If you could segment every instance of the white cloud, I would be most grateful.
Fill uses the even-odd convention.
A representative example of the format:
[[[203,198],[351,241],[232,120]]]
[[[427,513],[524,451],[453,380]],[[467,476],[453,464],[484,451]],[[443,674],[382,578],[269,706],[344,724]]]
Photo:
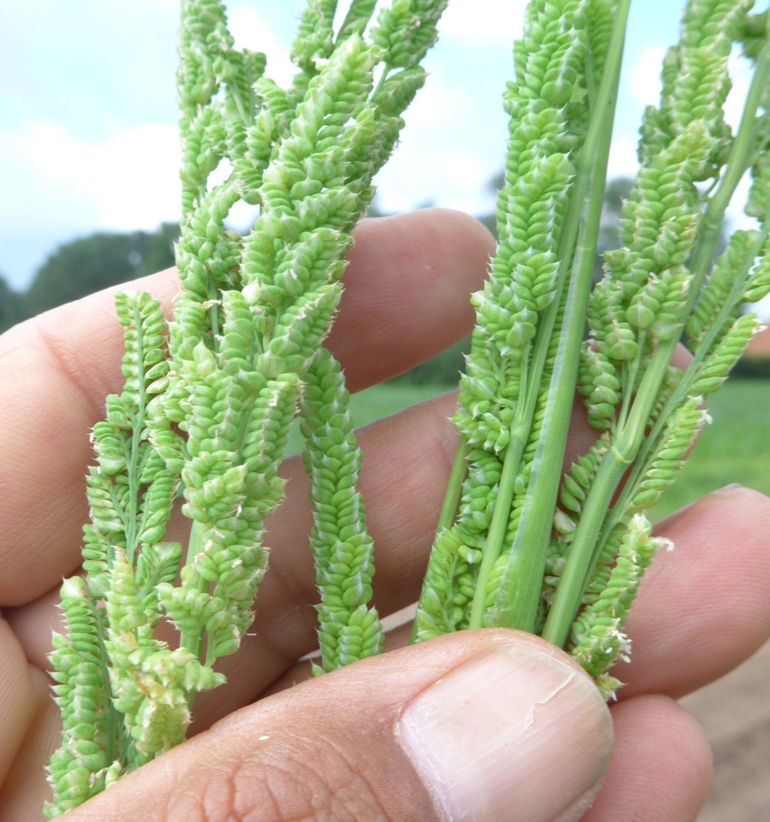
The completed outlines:
[[[732,52],[728,66],[732,82],[732,86],[724,106],[725,120],[735,131],[738,127],[751,79],[751,70],[747,61],[741,58],[737,52]]]
[[[480,157],[464,149],[438,145],[431,148],[428,161],[423,146],[412,145],[403,147],[380,173],[376,180],[380,195],[378,201],[385,211],[404,211],[412,209],[418,202],[460,210],[474,214],[488,213],[493,207],[494,202],[487,189],[487,182],[496,169],[483,161]]]
[[[660,73],[663,60],[667,50],[661,45],[652,45],[643,49],[639,59],[632,69],[630,76],[630,88],[632,96],[641,106],[654,105],[658,103],[661,89]]]
[[[140,228],[151,229],[162,221],[177,218],[179,213],[180,187],[177,174],[181,158],[176,125],[149,124],[127,130],[99,146],[93,166],[91,184],[97,206],[100,223],[124,230]]]
[[[747,216],[744,212],[751,184],[750,174],[746,173],[737,186],[726,212],[726,217],[728,224],[728,228],[730,232],[740,229],[753,229],[757,227],[756,219]]]
[[[179,187],[177,173],[180,157],[176,127],[163,124],[149,124],[127,129],[102,142],[77,141],[62,128],[50,123],[39,122],[29,124],[16,133],[0,133],[0,154],[14,157],[13,179],[0,180],[0,220],[39,224],[42,233],[50,226],[72,226],[76,231],[86,227],[122,230],[153,229],[160,221],[177,219],[179,209]]]
[[[520,36],[523,26],[525,3],[512,0],[453,0],[448,6],[439,24],[440,37],[452,38],[471,45],[504,44],[508,46],[514,38]]]
[[[444,131],[451,126],[466,122],[476,114],[476,102],[468,89],[449,84],[439,74],[428,76],[427,81],[404,116],[406,127],[411,133],[419,130],[436,132],[437,139],[446,140],[452,136]]]
[[[230,28],[237,48],[246,48],[264,53],[267,58],[266,74],[280,85],[289,85],[296,71],[289,57],[289,49],[257,11],[248,5],[234,4],[228,14]]]
[[[608,180],[619,177],[634,177],[638,169],[638,162],[636,152],[636,143],[629,139],[625,138],[614,138],[611,145],[608,163],[608,169],[607,176]]]
[[[501,128],[499,151],[485,154],[476,137],[485,124],[484,112],[470,90],[451,85],[437,75],[431,75],[405,116],[406,122],[397,151],[376,178],[379,204],[387,211],[404,211],[426,202],[478,214],[490,211],[493,202],[487,190],[488,181],[503,163],[505,131]]]

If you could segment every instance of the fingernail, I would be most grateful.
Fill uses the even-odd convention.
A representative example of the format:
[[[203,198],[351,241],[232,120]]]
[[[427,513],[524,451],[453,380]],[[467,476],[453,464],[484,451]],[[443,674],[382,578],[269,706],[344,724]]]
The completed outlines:
[[[534,647],[508,643],[470,661],[441,679],[408,704],[396,727],[397,740],[413,764],[442,820],[480,820],[544,822],[579,818],[600,783],[609,760],[613,733],[607,708],[591,680],[564,661]]]

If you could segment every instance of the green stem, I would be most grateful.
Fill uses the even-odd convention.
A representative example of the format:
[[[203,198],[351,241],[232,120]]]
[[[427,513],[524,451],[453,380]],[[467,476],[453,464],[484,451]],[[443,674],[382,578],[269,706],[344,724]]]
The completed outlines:
[[[447,487],[437,526],[437,534],[451,526],[456,515],[460,499],[462,486],[466,472],[465,458],[467,454],[468,444],[466,438],[461,435],[447,484]]]
[[[576,385],[580,346],[583,338],[604,192],[609,151],[630,0],[620,0],[615,18],[595,111],[591,119],[583,148],[578,156],[578,176],[588,180],[586,196],[581,200],[579,232],[564,309],[564,316],[554,365],[550,380],[543,425],[533,463],[532,475],[511,552],[511,557],[495,606],[497,624],[532,631],[535,626],[546,559]]]
[[[99,649],[105,704],[101,707],[106,714],[105,726],[106,746],[105,751],[107,763],[111,763],[117,758],[116,754],[121,747],[122,715],[118,714],[112,702],[112,691],[109,673],[110,669],[109,657],[105,644],[105,637],[107,632],[106,613],[105,608],[95,607],[94,613],[98,631]]]
[[[583,508],[542,634],[546,640],[563,647],[569,636],[570,630],[581,603],[585,587],[601,553],[598,537],[614,495],[628,467],[632,463],[643,439],[647,422],[669,363],[669,358],[661,355],[662,346],[658,347],[644,375],[626,425],[619,431],[614,443],[602,461]]]
[[[626,424],[630,410],[636,382],[645,352],[646,344],[646,332],[642,331],[639,337],[637,354],[632,363],[626,370],[622,404],[618,420],[618,427],[621,428]]]
[[[125,524],[126,548],[126,553],[129,563],[133,566],[137,547],[136,542],[138,534],[137,523],[139,500],[140,477],[139,464],[139,453],[141,442],[141,436],[144,429],[146,404],[146,389],[144,375],[144,353],[142,329],[142,319],[139,309],[134,307],[134,323],[136,331],[137,341],[136,355],[138,375],[137,388],[138,393],[137,412],[133,422],[132,437],[127,468],[128,490],[128,511]]]
[[[195,519],[191,527],[185,564],[190,570],[192,578],[187,587],[200,591],[206,591],[208,587],[208,582],[198,574],[193,571],[193,563],[197,554],[203,550],[203,539],[205,532],[205,526]],[[186,648],[196,659],[200,659],[204,633],[200,630],[193,631],[189,629],[181,632],[180,641],[180,647]]]
[[[469,620],[470,629],[482,627],[489,578],[500,553],[507,530],[514,493],[515,480],[519,470],[522,455],[528,439],[535,406],[536,391],[529,391],[524,401],[520,400],[517,404],[516,413],[510,427],[509,441],[505,452],[503,464],[488,534],[484,544],[482,560],[476,582]],[[528,378],[527,367],[529,356],[529,344],[522,355],[521,391],[526,391]],[[542,357],[543,364],[546,357]]]
[[[371,95],[372,102],[376,103],[377,99],[389,76],[391,68],[387,63],[385,63],[378,82]]]
[[[637,460],[651,412],[684,327],[683,321],[678,332],[658,345],[645,372],[626,424],[620,428],[615,443],[602,462],[599,472],[586,501],[557,590],[542,635],[554,644],[564,645],[568,638],[571,625],[579,609],[585,586],[601,553],[603,543],[625,510],[617,505],[605,526],[605,518],[613,497],[629,465]],[[761,52],[744,108],[738,132],[731,148],[725,173],[707,207],[695,243],[690,267],[693,277],[684,318],[691,313],[714,255],[725,211],[741,178],[753,160],[756,129],[756,113],[762,99],[770,68],[770,43]],[[651,436],[644,453],[648,454],[654,443]]]
[[[537,401],[540,395],[551,339],[557,323],[563,292],[571,265],[580,224],[582,205],[590,184],[592,167],[580,163],[570,197],[559,243],[560,266],[553,301],[547,308],[539,325],[532,361],[528,368],[529,348],[523,354],[524,366],[521,381],[521,395],[526,399],[518,401],[517,412],[511,425],[509,442],[505,453],[500,482],[474,593],[469,624],[470,628],[481,627],[491,571],[501,552],[507,529],[514,494],[513,485],[520,468],[521,458],[530,436]]]
[[[481,627],[489,580],[494,565],[500,555],[506,534],[514,494],[513,485],[520,468],[521,458],[530,436],[537,400],[540,395],[550,342],[555,329],[567,277],[572,265],[574,252],[581,221],[582,208],[592,179],[593,167],[590,163],[578,163],[576,178],[572,188],[560,237],[558,253],[561,261],[553,301],[545,312],[540,325],[528,377],[521,378],[521,390],[525,400],[517,404],[517,413],[511,425],[509,442],[505,453],[500,483],[476,584],[469,622],[470,628]],[[586,63],[586,78],[589,89],[589,109],[593,119],[597,108],[601,111],[601,90],[597,89],[591,49],[589,48]],[[529,356],[528,349],[523,358],[526,367]]]

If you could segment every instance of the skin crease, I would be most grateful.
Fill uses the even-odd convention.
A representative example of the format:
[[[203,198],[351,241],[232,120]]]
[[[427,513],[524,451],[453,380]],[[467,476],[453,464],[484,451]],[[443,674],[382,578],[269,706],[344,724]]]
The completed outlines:
[[[286,761],[304,770],[330,807],[359,808],[362,818],[412,818],[402,802],[430,818],[432,811],[408,761],[387,745],[381,729],[388,723],[381,684],[394,663],[390,654],[288,691],[284,687],[306,678],[298,660],[314,648],[313,573],[305,542],[309,519],[301,467],[295,459],[283,467],[289,481],[286,504],[270,522],[271,569],[260,593],[253,632],[239,654],[222,661],[231,683],[199,700],[195,730],[201,731],[241,708],[202,737],[219,753],[202,755],[201,743],[189,741],[68,818],[76,819],[196,819],[194,808],[216,809],[209,819],[247,819],[268,786],[276,813],[262,818],[289,818],[295,812],[287,801],[297,785],[286,775]],[[104,395],[119,388],[120,333],[112,311],[112,294],[103,292],[23,324],[0,338],[0,392],[4,424],[1,431],[0,513],[6,536],[0,548],[0,693],[0,820],[38,820],[46,788],[41,773],[58,735],[56,713],[48,698],[45,669],[60,577],[77,569],[80,526],[84,518],[82,476],[91,457],[86,432],[100,416]],[[656,557],[627,624],[634,643],[633,661],[615,673],[628,684],[612,708],[616,743],[602,791],[585,819],[623,820],[631,807],[645,819],[692,820],[708,789],[710,757],[700,730],[672,699],[704,685],[746,659],[770,635],[770,553],[765,535],[770,527],[770,500],[747,489],[732,489],[707,497],[661,524],[658,532],[675,540],[676,550]],[[341,314],[329,344],[343,363],[354,391],[403,371],[467,334],[474,322],[467,295],[480,286],[493,241],[477,222],[454,212],[428,210],[407,216],[364,222],[356,232]],[[416,598],[455,440],[448,421],[454,398],[445,395],[366,429],[360,437],[365,456],[362,486],[378,551],[375,599],[382,614],[392,613]],[[428,681],[440,675],[448,660],[473,656],[498,641],[544,643],[503,632],[470,632],[401,651],[409,675]],[[354,703],[362,733],[341,747],[323,727],[324,705]],[[243,750],[255,750],[265,727],[291,727],[285,746],[270,745],[256,760],[245,760]],[[170,302],[176,286],[173,271],[137,283]],[[580,451],[591,436],[579,408],[573,420],[570,454]],[[190,804],[166,804],[175,787],[183,787]],[[320,750],[309,741],[311,731],[329,743]],[[253,777],[245,787],[237,778],[244,766]],[[389,774],[384,788],[377,771]]]

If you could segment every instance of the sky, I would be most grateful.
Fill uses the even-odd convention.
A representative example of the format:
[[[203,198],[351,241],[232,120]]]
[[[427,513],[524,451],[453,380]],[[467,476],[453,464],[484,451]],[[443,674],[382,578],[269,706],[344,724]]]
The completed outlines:
[[[175,83],[178,0],[31,0],[0,5],[0,76],[4,77],[0,123],[0,272],[14,288],[25,288],[38,266],[63,242],[99,230],[153,230],[160,222],[178,219],[179,199]],[[499,101],[506,81],[512,77],[511,42],[522,30],[524,0],[451,0],[440,27],[440,40],[426,61],[430,79],[408,113],[399,149],[377,179],[380,206],[387,211],[404,211],[430,203],[478,214],[489,212],[494,204],[488,182],[503,165],[507,122]],[[632,8],[609,172],[614,177],[634,173],[636,134],[644,106],[657,100],[658,66],[667,46],[675,40],[684,0],[635,0]],[[237,44],[266,52],[269,75],[281,83],[292,77],[288,48],[302,4],[301,0],[231,0],[226,4]],[[735,92],[728,102],[728,118],[735,121],[747,83],[745,69],[736,62]]]

